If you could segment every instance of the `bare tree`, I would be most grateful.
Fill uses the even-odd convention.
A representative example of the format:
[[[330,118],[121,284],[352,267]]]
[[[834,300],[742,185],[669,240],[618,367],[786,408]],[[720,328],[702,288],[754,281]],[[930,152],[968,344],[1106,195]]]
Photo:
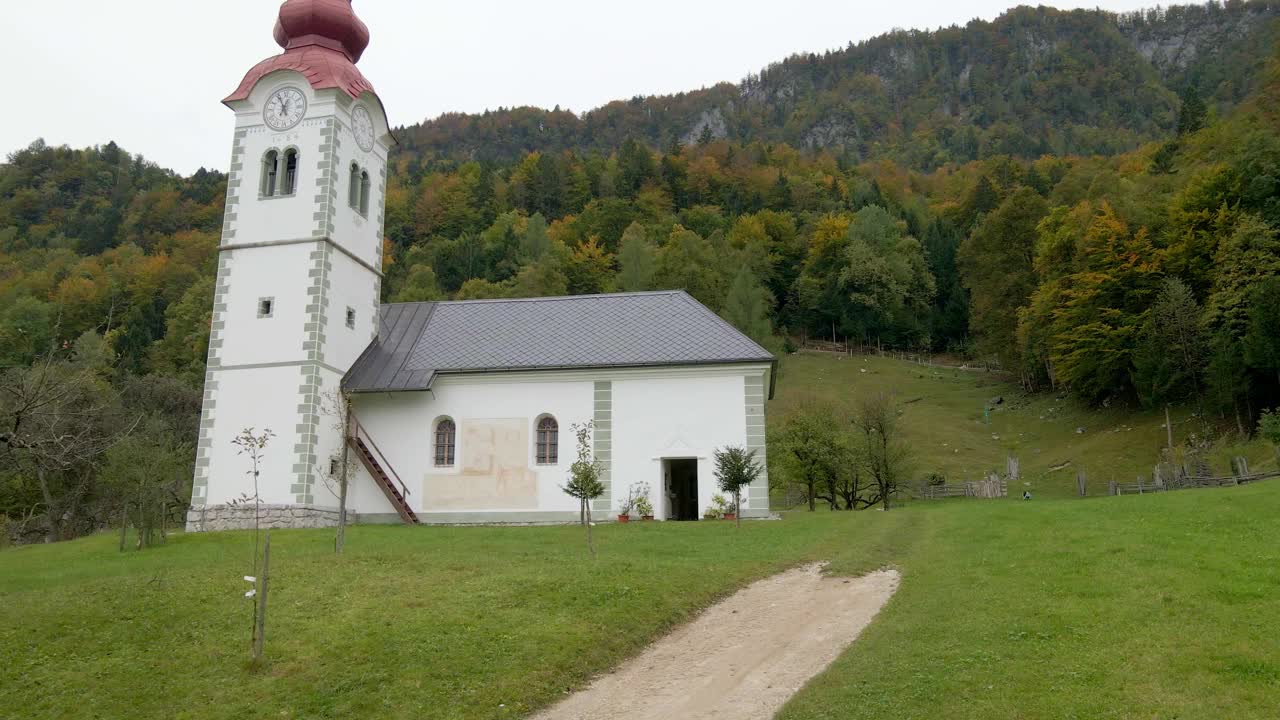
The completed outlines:
[[[96,466],[105,451],[131,433],[140,418],[129,417],[104,377],[109,366],[101,337],[88,332],[77,340],[69,360],[52,350],[29,368],[12,368],[0,376],[0,464],[36,476],[46,528],[47,543],[65,538],[94,482]]]
[[[253,621],[251,627],[251,653],[255,661],[260,661],[262,648],[261,639],[262,624],[266,619],[259,614],[265,611],[266,578],[264,566],[262,575],[259,574],[260,493],[259,488],[259,480],[262,464],[265,458],[265,451],[274,434],[269,428],[260,433],[256,433],[253,427],[243,429],[231,442],[238,448],[238,454],[248,458],[250,469],[245,472],[253,478],[253,497],[243,497],[236,504],[246,504],[251,500],[254,508],[254,540],[252,564],[252,575],[245,578],[256,585],[247,597],[253,598],[260,595],[253,603]]]
[[[880,392],[866,396],[859,402],[853,423],[858,432],[865,455],[864,462],[879,499],[886,511],[890,509],[891,496],[896,492],[907,472],[907,448],[898,435],[898,409],[890,394]]]
[[[339,506],[337,527],[335,537],[335,553],[342,554],[345,543],[345,532],[348,520],[347,513],[347,505],[350,479],[356,470],[356,459],[351,456],[349,439],[352,431],[354,422],[349,396],[337,387],[322,394],[322,411],[332,419],[334,429],[338,431],[341,441],[340,448],[336,450],[331,460],[331,472],[326,475],[325,484],[329,491],[337,497]]]

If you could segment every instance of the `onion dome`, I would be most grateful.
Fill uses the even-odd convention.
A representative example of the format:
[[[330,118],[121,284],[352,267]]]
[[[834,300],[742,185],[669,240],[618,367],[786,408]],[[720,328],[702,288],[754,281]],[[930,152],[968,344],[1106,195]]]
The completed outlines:
[[[291,70],[302,74],[315,90],[338,88],[356,100],[363,92],[373,92],[373,87],[355,66],[370,42],[368,27],[356,16],[349,0],[287,0],[281,5],[273,37],[286,52],[261,62],[247,73],[238,88],[223,103],[247,99],[258,81],[270,73],[280,70]]]
[[[274,30],[274,39],[286,51],[308,46],[319,46],[341,51],[356,64],[369,43],[370,35],[367,27],[356,15],[349,0],[289,0],[281,6],[277,23]]]

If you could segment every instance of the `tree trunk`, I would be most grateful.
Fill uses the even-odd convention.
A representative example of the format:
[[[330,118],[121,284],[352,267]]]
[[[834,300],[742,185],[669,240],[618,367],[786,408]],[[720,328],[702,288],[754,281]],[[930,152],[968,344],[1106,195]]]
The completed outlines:
[[[1172,453],[1173,443],[1172,426],[1170,416],[1169,405],[1166,404],[1165,412],[1166,418],[1167,442],[1167,447]]]
[[[808,484],[808,503],[810,512],[816,512],[816,502],[815,493],[816,485],[812,480]]]
[[[121,521],[119,544],[119,550],[122,554],[125,550],[127,531],[128,520],[127,509],[127,504],[123,504],[122,507],[120,523]]]
[[[61,533],[60,523],[49,487],[45,469],[37,466],[37,477],[46,509],[45,515],[46,525],[46,534],[45,543],[55,543],[59,538]]]
[[[736,513],[735,515],[736,525],[736,529],[740,530],[742,514],[742,509],[740,499],[740,490],[735,490],[734,496]]]
[[[588,547],[593,559],[596,557],[596,552],[594,548],[592,534],[591,512],[590,510],[589,501],[584,501],[584,513],[586,533]]]
[[[343,552],[345,541],[345,530],[347,522],[347,507],[349,459],[349,444],[346,437],[342,438],[343,446],[341,458],[338,523],[335,540],[335,551],[338,555]]]

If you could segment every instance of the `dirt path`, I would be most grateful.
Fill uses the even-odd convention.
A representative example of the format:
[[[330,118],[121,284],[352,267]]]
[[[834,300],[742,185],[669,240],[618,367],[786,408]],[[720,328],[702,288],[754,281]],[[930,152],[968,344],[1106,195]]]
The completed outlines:
[[[899,574],[885,569],[857,579],[821,577],[821,565],[810,565],[758,581],[705,611],[694,621],[656,642],[640,655],[555,706],[535,716],[535,720],[692,720],[706,718],[769,719],[803,684],[830,664],[859,634],[898,588]]]

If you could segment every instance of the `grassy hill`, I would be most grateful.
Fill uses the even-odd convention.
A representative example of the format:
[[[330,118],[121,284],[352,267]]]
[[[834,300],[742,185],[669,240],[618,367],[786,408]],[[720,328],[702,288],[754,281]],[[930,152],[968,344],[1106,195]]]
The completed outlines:
[[[1280,605],[1273,601],[1280,587],[1279,483],[1151,496],[1070,500],[919,503],[894,512],[792,513],[779,522],[659,524],[612,525],[598,529],[599,560],[590,561],[578,527],[520,528],[354,527],[346,556],[332,556],[330,531],[274,532],[267,667],[255,672],[246,667],[250,608],[242,597],[253,538],[247,532],[180,536],[152,550],[119,554],[111,535],[0,551],[0,709],[27,718],[349,718],[521,718],[622,660],[708,603],[755,578],[804,561],[826,558],[841,575],[893,564],[904,574],[900,591],[852,649],[798,694],[780,716],[785,720],[828,718],[1271,718],[1280,684]]]
[[[1093,409],[1070,397],[1051,393],[1025,394],[1018,387],[980,369],[922,365],[897,359],[804,352],[784,358],[775,402],[768,408],[771,430],[777,430],[796,407],[819,398],[851,411],[857,398],[866,392],[889,391],[903,404],[903,430],[911,446],[915,475],[919,478],[936,471],[952,482],[980,479],[989,470],[1003,470],[1009,454],[1019,458],[1024,485],[1009,492],[1020,496],[1023,487],[1037,495],[1064,497],[1076,495],[1076,471],[1086,471],[1091,494],[1105,494],[1109,480],[1132,483],[1140,473],[1149,477],[1167,441],[1163,411],[1120,407]],[[1214,470],[1227,475],[1231,456],[1242,455],[1250,461],[1250,468],[1275,468],[1274,451],[1263,442],[1237,443],[1225,440],[1214,447],[1208,458]],[[1191,434],[1203,433],[1203,422],[1184,406],[1172,412],[1175,446],[1183,446]],[[1222,418],[1211,418],[1217,426]]]

